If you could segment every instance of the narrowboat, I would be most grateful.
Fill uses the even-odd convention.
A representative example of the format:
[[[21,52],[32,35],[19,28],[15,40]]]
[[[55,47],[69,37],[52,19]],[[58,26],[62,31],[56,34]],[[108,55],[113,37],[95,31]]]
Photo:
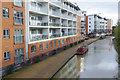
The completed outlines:
[[[81,55],[85,54],[88,50],[88,45],[85,45],[77,49],[76,54],[77,55]]]

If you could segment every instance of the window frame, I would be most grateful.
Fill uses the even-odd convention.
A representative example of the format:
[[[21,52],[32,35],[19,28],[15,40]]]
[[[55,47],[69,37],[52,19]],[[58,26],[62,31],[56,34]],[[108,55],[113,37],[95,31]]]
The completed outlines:
[[[56,47],[56,41],[54,41],[54,47]]]
[[[23,20],[23,11],[18,10],[14,10],[14,21],[14,25],[23,25],[24,21]],[[18,22],[20,23],[16,22],[15,21],[17,21],[15,20],[22,21],[22,23]],[[15,15],[15,13],[16,13],[16,14]]]
[[[45,49],[48,49],[48,43],[45,44]]]
[[[50,42],[50,48],[54,47],[51,45],[54,43]]]
[[[8,10],[8,14],[4,13],[6,14],[1,13],[4,14],[2,15],[3,18],[9,18],[9,8],[2,8],[2,13],[3,11],[3,9],[7,9]],[[7,17],[5,17],[3,16],[4,15],[7,15]]]
[[[40,51],[44,50],[43,49],[43,44],[40,44]]]
[[[10,59],[10,51],[5,51],[4,54],[4,61],[9,61]],[[6,59],[5,56],[5,52],[6,54]],[[8,55],[9,53],[9,57]]]
[[[58,40],[58,45],[60,45],[60,40]]]
[[[9,39],[10,38],[10,34],[9,31],[10,33],[9,29],[3,29],[3,39]],[[4,36],[4,31],[5,31],[5,35]],[[7,36],[9,38],[4,37]],[[9,34],[7,35],[6,36],[7,33]],[[8,31],[9,32],[7,32],[7,31]]]
[[[13,5],[19,7],[23,7],[23,0],[14,0]],[[21,3],[21,5],[15,4],[15,1],[17,3]],[[17,2],[20,1],[22,2]]]
[[[25,42],[24,41],[23,29],[14,29],[14,43],[17,44]],[[15,30],[16,30],[16,31],[15,32]],[[21,40],[18,40],[19,39]]]
[[[31,53],[36,53],[36,46],[34,45],[32,46],[31,45]],[[34,50],[32,50],[32,47],[33,47]]]

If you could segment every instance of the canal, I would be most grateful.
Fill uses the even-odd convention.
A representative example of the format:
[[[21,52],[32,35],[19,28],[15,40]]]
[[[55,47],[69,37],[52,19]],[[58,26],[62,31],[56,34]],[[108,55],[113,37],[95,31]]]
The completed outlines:
[[[107,37],[106,39],[100,40],[97,41],[89,45],[89,49],[87,53],[88,54],[82,55],[84,56],[76,55],[61,69],[54,77],[55,78],[117,78],[118,76],[118,57],[117,57],[118,55],[114,48],[114,45],[112,41],[112,37]]]

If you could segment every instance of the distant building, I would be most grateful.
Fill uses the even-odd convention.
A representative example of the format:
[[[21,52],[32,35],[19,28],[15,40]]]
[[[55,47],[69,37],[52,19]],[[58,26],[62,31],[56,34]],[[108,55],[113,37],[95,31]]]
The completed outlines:
[[[88,30],[88,34],[92,33],[96,35],[96,36],[100,36],[101,34],[108,35],[108,30],[112,29],[111,28],[111,18],[110,20],[102,17],[96,14],[92,14],[94,15],[88,15],[88,28],[87,28]],[[110,31],[109,32],[110,34]]]

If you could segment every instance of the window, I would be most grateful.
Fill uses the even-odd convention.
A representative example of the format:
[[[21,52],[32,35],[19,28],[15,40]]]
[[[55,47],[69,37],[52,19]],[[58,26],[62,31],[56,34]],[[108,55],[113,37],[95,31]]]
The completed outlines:
[[[90,21],[89,24],[91,23]]]
[[[66,44],[68,41],[68,39],[66,39]]]
[[[60,45],[60,39],[58,42],[58,45]]]
[[[62,41],[62,44],[64,44],[64,38]]]
[[[90,25],[89,27],[91,27]]]
[[[3,17],[5,18],[9,18],[9,9],[7,8],[3,8]]]
[[[16,49],[15,52],[15,64],[17,64],[23,62],[24,57],[24,53],[23,48],[19,48],[21,49]]]
[[[46,48],[44,49],[48,49],[48,43],[46,43]]]
[[[36,29],[32,29],[31,32],[31,34],[37,34],[37,30]]]
[[[50,42],[50,48],[52,48],[52,42]]]
[[[14,5],[17,6],[22,7],[23,5],[23,0],[14,0]]]
[[[91,20],[91,18],[88,19]]]
[[[33,7],[36,7],[36,2],[31,2],[31,6]]]
[[[23,43],[23,29],[16,29],[15,28],[14,33],[15,44],[19,43]]]
[[[71,37],[71,41],[72,43],[72,39]]]
[[[23,25],[23,12],[21,11],[14,10],[14,25]]]
[[[8,39],[9,37],[9,29],[4,29],[3,32],[3,37],[4,39]]]
[[[54,45],[56,48],[56,41],[54,41]]]
[[[10,60],[10,52],[8,51],[6,52],[4,52],[4,61],[6,61]]]
[[[35,53],[36,51],[36,46],[31,46],[31,53]]]
[[[38,7],[41,8],[42,7],[42,3],[37,3]]]
[[[41,43],[40,45],[40,51],[44,50],[43,49],[43,45]]]

